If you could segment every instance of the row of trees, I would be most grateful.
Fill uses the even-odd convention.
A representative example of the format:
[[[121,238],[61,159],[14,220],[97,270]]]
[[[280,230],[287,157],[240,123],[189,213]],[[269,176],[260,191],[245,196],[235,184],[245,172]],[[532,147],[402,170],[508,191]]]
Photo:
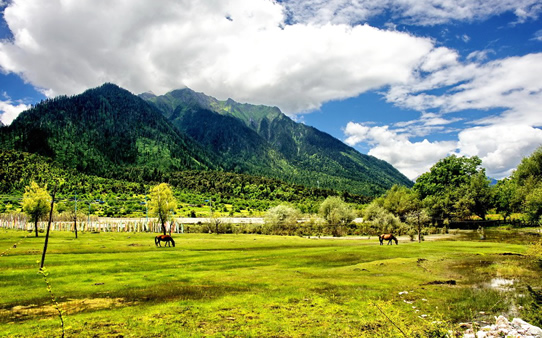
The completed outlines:
[[[29,216],[30,221],[34,223],[35,236],[38,237],[38,222],[46,216],[50,214],[51,208],[55,206],[52,202],[54,195],[49,194],[47,186],[39,186],[36,182],[32,182],[26,187],[23,195],[22,206],[23,211]],[[166,233],[166,228],[165,223],[170,220],[173,211],[177,206],[177,201],[173,194],[173,192],[169,185],[164,182],[151,188],[150,192],[149,211],[152,216],[157,217],[158,221],[161,225],[164,236]],[[77,238],[77,227],[75,222],[75,234]],[[74,223],[78,218],[74,213]]]
[[[489,212],[499,213],[505,221],[510,221],[513,213],[520,213],[524,221],[538,225],[542,216],[542,147],[539,147],[531,156],[524,158],[511,177],[502,179],[494,184],[486,176],[485,169],[481,167],[481,160],[477,157],[461,157],[452,155],[437,162],[430,170],[419,177],[412,188],[396,185],[364,207],[362,213],[365,222],[369,222],[379,232],[405,232],[421,241],[424,228],[430,224],[441,228],[451,222],[476,219],[485,220]],[[328,226],[329,233],[335,236],[340,234],[340,229],[348,224],[356,216],[346,203],[337,197],[329,197],[320,206],[319,213]],[[298,210],[291,206],[280,205],[269,210],[266,215],[266,222],[276,234],[293,234],[301,216]]]
[[[459,221],[471,219],[478,219],[485,220],[490,211],[494,211],[500,214],[504,221],[509,221],[513,213],[522,213],[525,222],[538,224],[542,215],[542,147],[536,150],[531,156],[524,158],[511,177],[503,179],[492,185],[481,165],[481,160],[477,157],[460,157],[453,155],[445,158],[436,163],[429,172],[422,174],[411,189],[401,186],[395,186],[380,197],[372,201],[364,211],[364,219],[380,224],[390,232],[402,224],[406,224],[417,230],[419,241],[421,237],[422,228],[429,223],[440,225],[453,221]]]
[[[356,217],[355,211],[339,196],[329,196],[320,205],[318,214],[323,221],[325,227],[319,227],[309,230],[315,234],[329,234],[333,236],[339,236],[343,234],[346,228]],[[291,205],[283,204],[270,208],[267,212],[264,219],[266,225],[270,228],[270,232],[274,234],[287,235],[291,235],[298,234],[299,224],[298,222],[301,217],[300,211]],[[317,223],[310,220],[309,222]]]
[[[212,199],[216,204],[216,208],[222,210],[229,206],[226,212],[235,213],[239,210],[266,211],[270,207],[285,202],[292,203],[304,213],[316,213],[320,204],[327,196],[340,194],[347,203],[363,204],[370,202],[371,198],[364,196],[324,189],[305,187],[270,178],[215,171],[188,171],[168,173],[166,179],[150,182],[133,182],[88,175],[61,167],[49,159],[38,155],[8,150],[0,150],[0,213],[17,211],[21,208],[19,201],[24,190],[33,180],[41,185],[52,182],[52,178],[64,180],[65,184],[59,188],[57,200],[57,211],[74,210],[74,194],[80,200],[90,202],[89,213],[100,216],[115,217],[134,217],[145,213],[145,206],[142,202],[152,186],[162,182],[168,183],[174,190],[177,199],[184,208],[176,211],[176,215],[182,212],[186,215],[191,212],[185,206],[201,204],[205,199]],[[91,202],[100,200],[98,204]]]
[[[366,206],[363,211],[364,220],[373,223],[381,232],[394,232],[406,225],[409,230],[416,232],[420,241],[423,228],[430,223],[441,226],[451,221],[477,218],[485,220],[490,209],[500,213],[505,221],[510,220],[512,213],[521,212],[527,221],[537,224],[542,216],[542,146],[530,156],[524,159],[510,178],[505,178],[492,186],[478,157],[460,157],[453,155],[445,158],[436,163],[430,171],[420,176],[413,187],[395,186]],[[340,236],[357,215],[351,205],[338,196],[330,196],[318,205],[318,213],[325,224],[325,229],[320,232]],[[290,235],[297,233],[298,221],[301,217],[301,211],[292,204],[281,204],[268,209],[264,220],[272,233]],[[166,183],[161,183],[150,188],[149,213],[161,223],[163,232],[166,232],[165,224],[170,218],[178,203],[170,186]],[[50,211],[49,203],[51,199],[46,187],[41,187],[33,181],[25,190],[22,203],[23,211],[27,213],[35,226],[37,237],[37,221]]]

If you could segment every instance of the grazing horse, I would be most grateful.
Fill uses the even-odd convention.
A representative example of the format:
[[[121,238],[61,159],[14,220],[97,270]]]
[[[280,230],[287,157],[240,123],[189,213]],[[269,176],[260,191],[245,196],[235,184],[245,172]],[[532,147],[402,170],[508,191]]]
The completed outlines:
[[[160,235],[155,237],[155,242],[156,246],[161,246],[160,242],[162,241],[166,242],[165,246],[171,246],[175,247],[175,242],[171,236],[169,235]]]
[[[381,245],[383,245],[383,242],[384,240],[388,240],[388,245],[392,244],[392,241],[395,241],[395,244],[398,245],[398,241],[396,237],[392,234],[381,234],[383,235],[379,235],[380,246]]]

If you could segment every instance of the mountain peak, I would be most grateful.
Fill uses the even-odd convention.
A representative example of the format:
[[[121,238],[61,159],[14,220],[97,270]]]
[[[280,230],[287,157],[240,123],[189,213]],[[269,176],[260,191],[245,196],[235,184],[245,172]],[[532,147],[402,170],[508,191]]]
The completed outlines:
[[[412,185],[412,182],[387,163],[368,155],[363,155],[328,134],[294,121],[285,115],[276,107],[239,103],[230,98],[222,102],[213,97],[184,88],[148,100],[164,113],[172,124],[224,159],[226,168],[233,168],[249,174],[266,175],[296,183],[310,186],[318,182],[324,187],[369,195],[380,194],[395,184]]]
[[[155,95],[152,91],[148,91],[143,93],[142,93],[138,95],[140,97],[146,100],[156,97],[156,93]]]
[[[47,100],[20,114],[6,133],[12,133],[19,136],[15,138],[1,134],[0,141],[7,140],[9,144],[4,141],[3,147],[39,154],[53,158],[67,166],[89,173],[107,176],[114,175],[121,177],[126,173],[126,168],[137,168],[143,172],[215,168],[211,161],[205,156],[205,150],[171,125],[158,109],[126,90],[114,84],[107,83],[99,87],[88,90],[81,94],[69,97],[63,96]]]

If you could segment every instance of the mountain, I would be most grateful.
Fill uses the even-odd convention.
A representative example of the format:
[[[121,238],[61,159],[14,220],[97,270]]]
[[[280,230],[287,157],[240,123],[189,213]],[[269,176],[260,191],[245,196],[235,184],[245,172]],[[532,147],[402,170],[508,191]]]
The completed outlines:
[[[68,167],[75,168],[80,171],[105,177],[119,177],[139,175],[143,178],[150,178],[158,172],[163,172],[192,169],[216,169],[218,160],[195,142],[170,124],[159,111],[142,99],[113,84],[105,84],[100,87],[88,90],[79,95],[69,97],[63,96],[45,101],[19,115],[10,126],[0,128],[0,141],[3,148],[28,152],[50,157]]]
[[[309,126],[294,121],[285,115],[276,107],[238,103],[231,99],[224,101],[185,88],[173,91],[161,96],[147,93],[140,96],[155,105],[172,124],[190,136],[213,153],[226,159],[223,163],[226,169],[258,175],[262,174],[309,186],[319,186],[369,195],[380,194],[395,184],[411,186],[413,183],[389,164],[372,156],[362,154],[329,135]]]
[[[63,96],[44,101],[19,115],[10,126],[0,127],[0,147],[47,156],[69,168],[93,175],[138,181],[172,179],[175,172],[209,170],[233,172],[257,176],[264,176],[310,187],[330,189],[368,196],[378,195],[396,184],[411,186],[411,182],[388,163],[360,153],[331,136],[316,129],[293,121],[275,107],[237,103],[231,99],[222,101],[188,89],[177,90],[161,96],[146,92],[139,97],[113,84],[105,84],[100,87],[88,90],[81,94],[69,97]]]

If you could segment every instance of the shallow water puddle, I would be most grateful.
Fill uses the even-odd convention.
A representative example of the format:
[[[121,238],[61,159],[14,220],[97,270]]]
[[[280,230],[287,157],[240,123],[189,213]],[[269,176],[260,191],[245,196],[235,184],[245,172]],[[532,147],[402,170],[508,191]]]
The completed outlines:
[[[515,282],[514,280],[502,278],[494,278],[486,285],[490,288],[495,289],[501,291],[513,291],[515,288],[513,286]]]

